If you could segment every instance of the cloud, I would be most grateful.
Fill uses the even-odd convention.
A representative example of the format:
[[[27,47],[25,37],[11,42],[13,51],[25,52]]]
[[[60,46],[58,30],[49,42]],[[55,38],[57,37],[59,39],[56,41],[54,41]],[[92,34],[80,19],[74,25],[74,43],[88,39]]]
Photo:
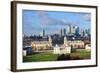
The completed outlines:
[[[84,14],[83,17],[83,19],[87,21],[91,21],[91,14],[87,13],[89,14]]]
[[[62,19],[60,20],[50,17],[47,12],[43,11],[36,11],[38,15],[40,22],[42,26],[42,27],[46,27],[48,25],[69,25],[69,23],[65,20],[67,19]]]

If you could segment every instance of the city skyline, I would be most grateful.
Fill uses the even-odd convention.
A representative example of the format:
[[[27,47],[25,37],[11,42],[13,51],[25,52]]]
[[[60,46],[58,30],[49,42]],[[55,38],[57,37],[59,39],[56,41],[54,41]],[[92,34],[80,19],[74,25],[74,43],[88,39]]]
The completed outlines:
[[[81,12],[83,13],[69,12],[62,12],[58,11],[60,12],[50,11],[44,11],[28,10],[23,10],[23,19],[22,17],[23,21],[23,34],[28,35],[40,35],[44,28],[46,31],[46,32],[44,33],[49,34],[59,33],[61,29],[66,29],[66,32],[68,32],[68,28],[70,25],[75,26],[77,26],[81,29],[92,29],[90,28],[91,26],[91,14],[89,13],[85,13]]]

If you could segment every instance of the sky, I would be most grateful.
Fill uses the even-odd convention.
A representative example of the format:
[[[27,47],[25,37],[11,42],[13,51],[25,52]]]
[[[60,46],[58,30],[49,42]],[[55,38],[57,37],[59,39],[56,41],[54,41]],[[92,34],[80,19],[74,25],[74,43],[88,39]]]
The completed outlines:
[[[90,29],[91,25],[91,13],[75,12],[66,12],[56,11],[58,12],[54,11],[45,11],[29,10],[23,10],[22,15],[23,33],[25,35],[40,35],[40,34],[44,28],[47,35],[48,34],[52,34],[59,33],[61,29],[65,28],[67,31],[67,29],[69,25],[73,25],[77,26],[81,29]]]

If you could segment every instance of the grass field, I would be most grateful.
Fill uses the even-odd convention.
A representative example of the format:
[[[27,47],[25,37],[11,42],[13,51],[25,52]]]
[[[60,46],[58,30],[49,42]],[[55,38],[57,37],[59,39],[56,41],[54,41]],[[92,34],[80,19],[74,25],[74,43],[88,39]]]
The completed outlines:
[[[50,53],[41,53],[33,55],[28,55],[30,56],[23,57],[23,62],[30,62],[43,61],[56,61],[58,56],[57,54],[53,54],[49,52]]]
[[[57,61],[57,59],[59,55],[58,54],[54,54],[50,52],[46,53],[42,53],[31,55],[30,55],[23,57],[23,62],[33,62],[46,61]],[[78,52],[70,53],[70,56],[74,58],[77,56],[81,59],[90,59],[91,55],[91,53],[86,51],[82,51]],[[66,53],[66,55],[67,55],[67,54]]]

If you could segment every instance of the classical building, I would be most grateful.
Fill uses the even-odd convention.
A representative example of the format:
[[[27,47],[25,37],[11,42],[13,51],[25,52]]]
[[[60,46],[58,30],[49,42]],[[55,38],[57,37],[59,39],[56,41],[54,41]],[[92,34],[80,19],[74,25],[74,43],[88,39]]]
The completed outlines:
[[[60,45],[57,45],[53,47],[53,53],[56,54],[62,54],[71,53],[71,46],[70,46],[68,41],[67,38],[68,37],[64,37],[64,43]]]
[[[78,48],[76,49],[80,48],[78,49],[84,49],[85,47],[84,41],[80,40],[74,40],[76,39],[72,40],[68,40],[67,37],[64,37],[64,45],[66,45],[66,44],[72,47],[73,48]]]
[[[56,54],[62,54],[71,53],[71,47],[67,45],[59,45],[61,46],[55,45],[57,46],[53,47],[53,53]]]
[[[91,51],[91,45],[90,44],[86,44],[85,47],[86,51]]]
[[[33,41],[32,40],[31,45],[33,49],[34,50],[38,50],[47,49],[51,47],[52,47],[52,40],[50,36],[49,35],[49,39],[47,40],[37,41]]]

